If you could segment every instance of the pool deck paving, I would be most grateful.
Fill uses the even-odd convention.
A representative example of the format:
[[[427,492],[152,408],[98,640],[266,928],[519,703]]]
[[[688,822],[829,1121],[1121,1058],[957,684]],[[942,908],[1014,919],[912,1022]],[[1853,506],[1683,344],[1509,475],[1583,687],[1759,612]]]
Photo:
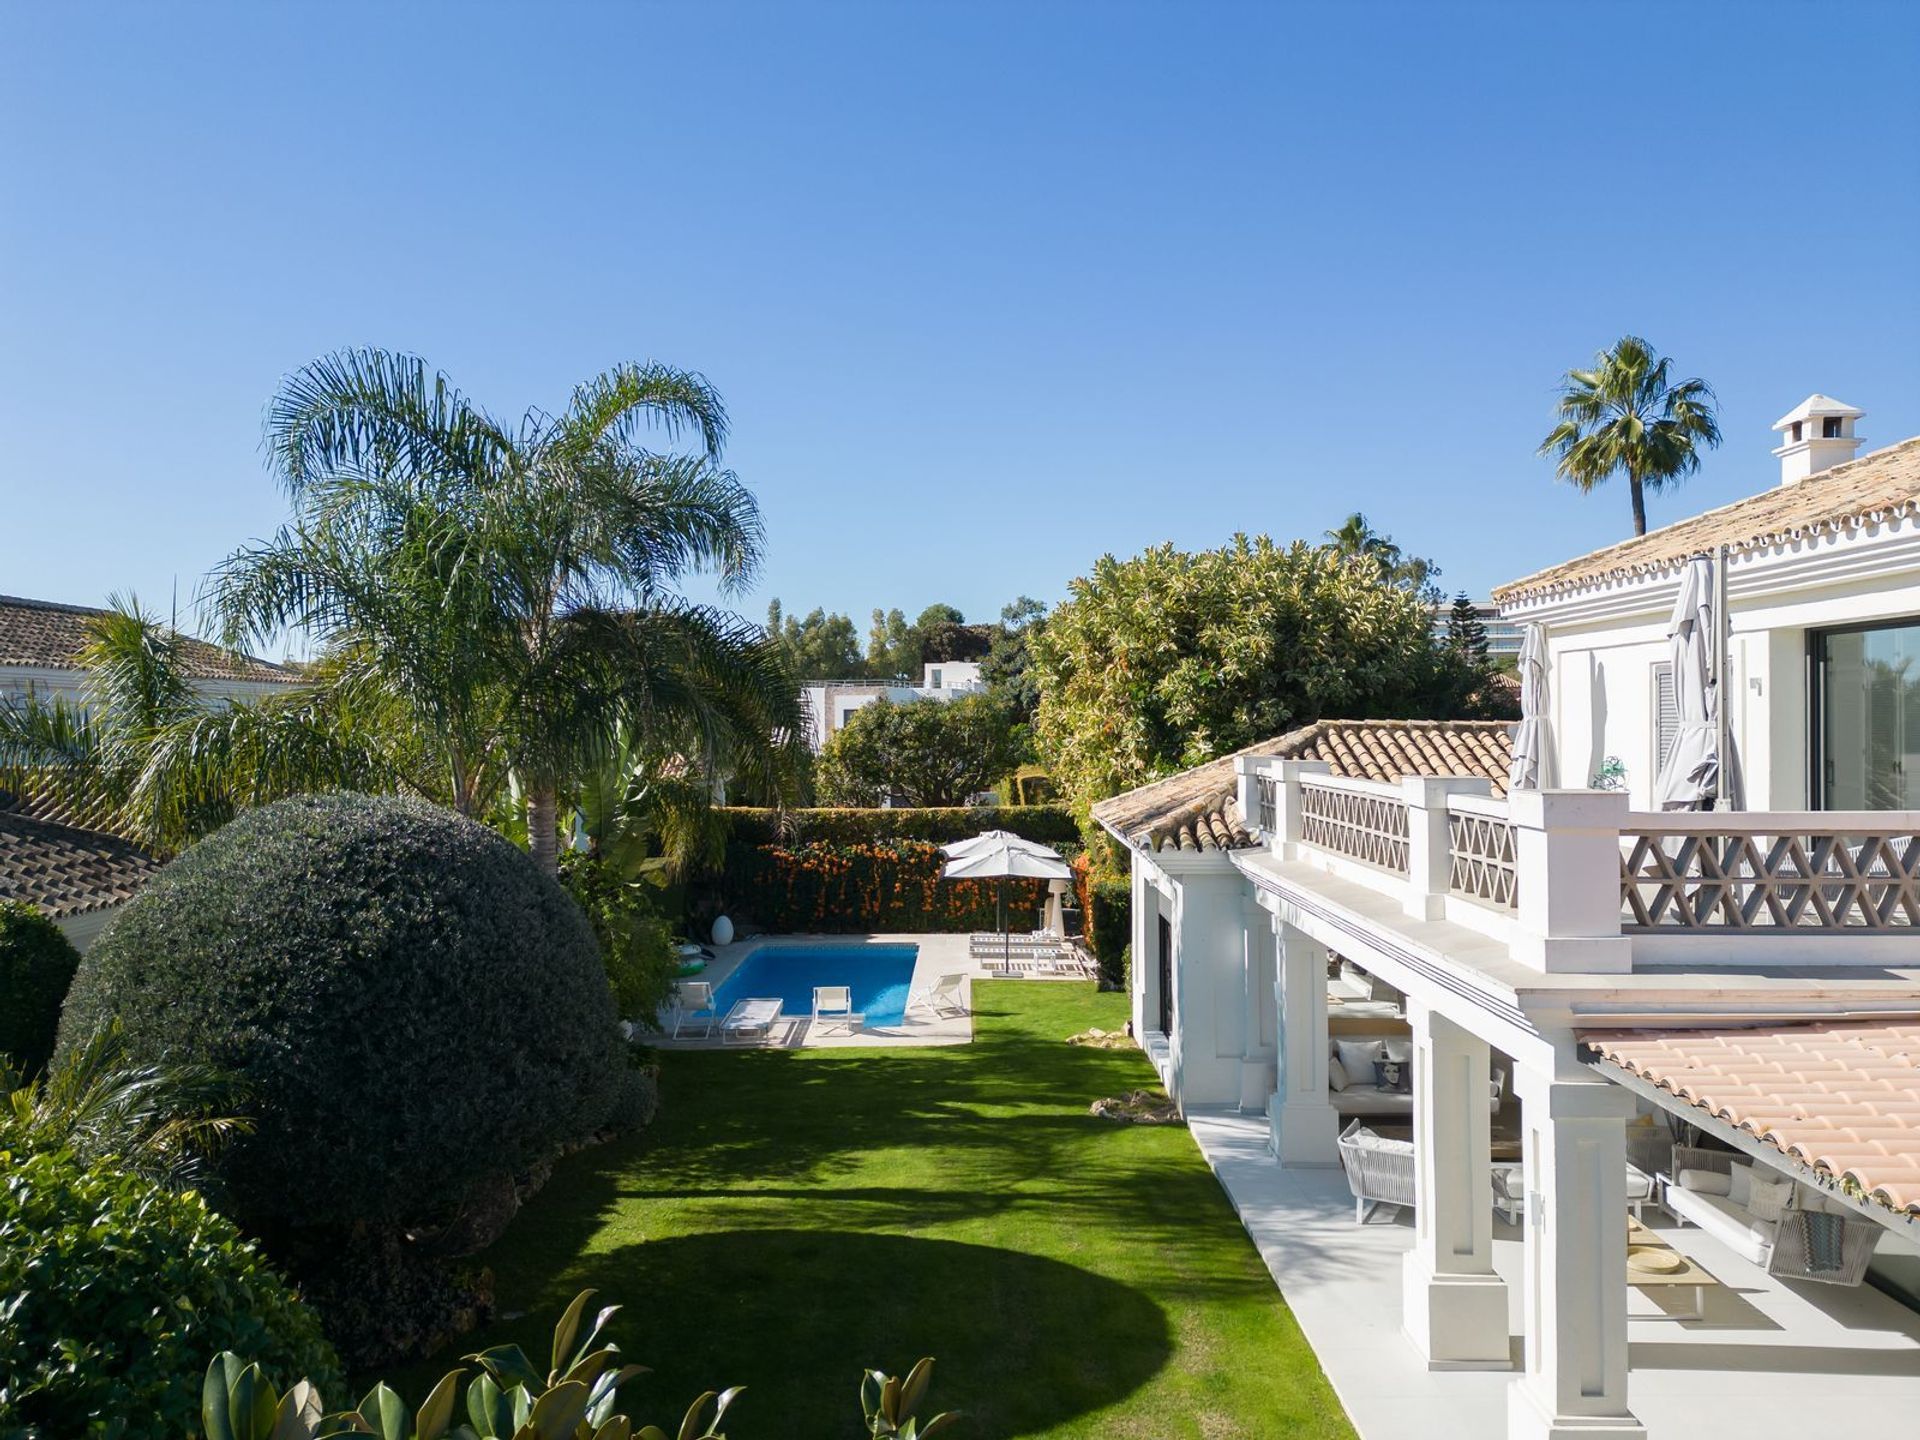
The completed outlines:
[[[672,1038],[673,1015],[670,1008],[661,1015],[662,1033],[650,1042],[671,1049],[870,1048],[968,1044],[974,1036],[971,1016],[935,1016],[918,1007],[897,1024],[869,1028],[863,1024],[846,1034],[837,1022],[819,1027],[826,1033],[816,1033],[810,1015],[785,1011],[767,1042],[723,1044],[717,1036]],[[945,975],[960,972],[972,979],[1004,978],[998,966],[972,958],[968,934],[950,934],[792,935],[743,937],[726,946],[711,946],[716,958],[696,977],[719,988],[749,953],[761,950],[826,945],[842,946],[912,944],[919,948],[910,986],[917,993]]]

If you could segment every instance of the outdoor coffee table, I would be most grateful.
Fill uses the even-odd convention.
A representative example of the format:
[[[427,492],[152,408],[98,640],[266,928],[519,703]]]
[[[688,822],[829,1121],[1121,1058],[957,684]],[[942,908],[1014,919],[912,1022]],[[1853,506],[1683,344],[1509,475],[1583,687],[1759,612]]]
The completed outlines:
[[[752,1040],[767,1040],[782,1017],[783,1002],[779,998],[761,997],[741,998],[729,1011],[721,1027],[722,1043],[746,1043]]]
[[[1636,1219],[1630,1215],[1627,1220],[1628,1231],[1627,1278],[1629,1285],[1641,1289],[1684,1288],[1692,1290],[1693,1307],[1690,1313],[1663,1312],[1662,1318],[1698,1321],[1704,1319],[1705,1292],[1721,1283],[1691,1258],[1674,1249]]]

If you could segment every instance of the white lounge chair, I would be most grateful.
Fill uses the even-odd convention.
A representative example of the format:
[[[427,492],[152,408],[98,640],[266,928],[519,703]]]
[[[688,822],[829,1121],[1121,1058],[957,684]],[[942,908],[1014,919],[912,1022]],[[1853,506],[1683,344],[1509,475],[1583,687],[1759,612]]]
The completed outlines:
[[[814,987],[812,994],[812,1022],[809,1034],[820,1035],[830,1033],[829,1027],[838,1027],[839,1033],[852,1036],[863,1017],[853,1012],[850,987],[842,986]]]
[[[672,1036],[678,1039],[685,1024],[700,1024],[702,1036],[710,1036],[719,1017],[714,1005],[712,983],[700,981],[681,981],[675,987],[674,1022]]]
[[[730,1009],[720,1027],[722,1044],[770,1040],[774,1026],[782,1019],[782,1002],[777,998],[754,997],[740,1000]]]
[[[937,1018],[964,1017],[970,1013],[968,1002],[965,992],[968,976],[965,972],[949,972],[940,976],[930,985],[915,991],[910,997],[906,1009],[909,1013],[916,1008],[925,1008]]]

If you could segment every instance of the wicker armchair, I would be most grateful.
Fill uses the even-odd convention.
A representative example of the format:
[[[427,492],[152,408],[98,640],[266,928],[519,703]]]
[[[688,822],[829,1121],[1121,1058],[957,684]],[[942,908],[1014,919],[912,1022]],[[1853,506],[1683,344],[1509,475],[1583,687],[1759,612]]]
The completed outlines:
[[[1375,1205],[1413,1206],[1415,1197],[1415,1149],[1412,1142],[1381,1137],[1356,1120],[1341,1133],[1337,1142],[1341,1161],[1356,1207],[1356,1223],[1365,1223]]]

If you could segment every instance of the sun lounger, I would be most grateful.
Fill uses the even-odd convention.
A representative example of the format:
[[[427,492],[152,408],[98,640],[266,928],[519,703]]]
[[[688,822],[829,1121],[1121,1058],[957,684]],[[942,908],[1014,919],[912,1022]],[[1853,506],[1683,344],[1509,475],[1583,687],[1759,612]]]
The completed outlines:
[[[816,1036],[830,1033],[835,1026],[841,1034],[852,1035],[863,1017],[853,1012],[850,986],[814,987],[812,997],[812,1022],[809,1033]]]
[[[731,1008],[721,1026],[722,1044],[768,1040],[782,1016],[782,1002],[777,998],[743,998]]]
[[[675,986],[674,1022],[671,1036],[678,1039],[684,1025],[694,1024],[701,1025],[701,1035],[710,1036],[719,1017],[714,1007],[712,984],[708,982],[683,981]]]
[[[940,976],[935,982],[914,992],[910,997],[906,1008],[909,1013],[916,1008],[924,1008],[937,1018],[964,1017],[970,1013],[965,991],[968,977],[965,972],[950,972]]]

